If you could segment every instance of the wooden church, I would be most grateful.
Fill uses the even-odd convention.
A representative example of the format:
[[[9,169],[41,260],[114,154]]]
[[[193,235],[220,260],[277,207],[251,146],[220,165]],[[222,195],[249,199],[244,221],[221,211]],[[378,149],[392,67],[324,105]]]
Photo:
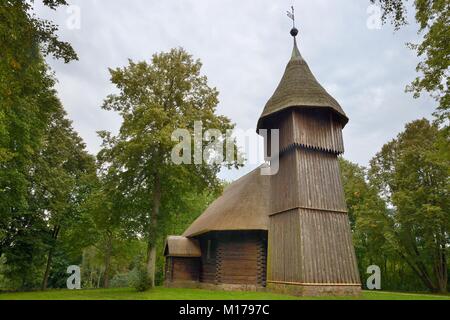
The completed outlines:
[[[279,153],[270,155],[278,158],[279,171],[274,175],[262,175],[259,168],[232,183],[181,236],[168,236],[164,251],[166,257],[165,282],[167,286],[188,286],[239,290],[268,290],[299,295],[356,295],[360,293],[361,287],[338,162],[338,156],[344,152],[342,130],[349,120],[338,102],[318,83],[298,49],[296,38],[298,31],[295,27],[290,31],[294,39],[293,53],[282,78],[275,92],[266,105],[255,129],[279,130]]]

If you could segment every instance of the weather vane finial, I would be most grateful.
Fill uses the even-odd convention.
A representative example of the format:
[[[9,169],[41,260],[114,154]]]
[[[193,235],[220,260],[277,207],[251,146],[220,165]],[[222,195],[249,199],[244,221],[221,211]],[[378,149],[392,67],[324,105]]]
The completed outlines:
[[[287,11],[287,16],[291,19],[293,23],[293,27],[290,32],[293,37],[296,37],[298,33],[298,30],[295,25],[295,11],[294,6],[291,6],[291,11]]]
[[[291,11],[287,11],[287,15],[293,22],[293,28],[295,28],[295,10],[293,6],[291,6]]]

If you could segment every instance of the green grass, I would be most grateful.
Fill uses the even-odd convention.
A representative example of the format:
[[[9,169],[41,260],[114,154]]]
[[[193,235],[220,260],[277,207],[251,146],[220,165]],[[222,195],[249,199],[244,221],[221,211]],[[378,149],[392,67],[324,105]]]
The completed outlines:
[[[290,296],[265,292],[241,292],[215,291],[196,289],[181,289],[158,287],[147,292],[140,293],[128,288],[120,289],[77,290],[50,290],[43,292],[2,293],[0,293],[0,300],[299,300],[322,299],[345,300],[446,300],[450,300],[450,295],[437,295],[413,293],[404,293],[364,291],[361,297],[329,297],[325,298],[297,297]]]

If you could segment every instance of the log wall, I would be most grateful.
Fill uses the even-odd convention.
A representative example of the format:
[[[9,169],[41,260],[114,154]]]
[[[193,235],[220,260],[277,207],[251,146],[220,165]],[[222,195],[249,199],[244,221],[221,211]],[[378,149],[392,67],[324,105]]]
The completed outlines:
[[[229,232],[217,232],[206,237],[202,237],[200,241],[202,249],[202,262],[200,278],[202,282],[217,284],[229,284],[242,285],[265,286],[266,282],[267,237],[267,232],[259,231],[231,231]],[[209,260],[207,258],[207,251],[208,241],[211,241],[211,247],[214,251]]]
[[[174,282],[199,281],[200,259],[198,258],[170,257],[166,257],[166,281]]]
[[[200,242],[202,254],[201,258],[200,277],[201,282],[213,284],[217,284],[217,238],[211,235],[208,235],[201,238]],[[210,242],[209,247],[209,257],[208,254],[208,241]]]

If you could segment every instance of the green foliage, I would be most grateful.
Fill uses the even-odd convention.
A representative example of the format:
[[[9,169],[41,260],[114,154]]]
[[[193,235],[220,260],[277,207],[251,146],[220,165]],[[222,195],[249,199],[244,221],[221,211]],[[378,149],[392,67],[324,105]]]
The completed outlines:
[[[48,236],[48,231],[40,204],[35,193],[36,160],[40,159],[49,124],[54,114],[61,108],[53,87],[55,81],[42,56],[49,55],[67,62],[76,58],[75,53],[68,43],[59,41],[56,35],[57,27],[49,22],[38,18],[32,11],[32,1],[13,0],[0,3],[0,212],[0,255],[6,258],[4,273],[15,286],[25,288],[35,287],[42,269]],[[64,5],[66,1],[48,0],[43,3],[53,9],[60,5]]]
[[[443,150],[448,150],[450,146],[448,130],[441,129],[427,120],[423,119],[407,124],[406,129],[397,138],[386,144],[371,162],[370,179],[372,183],[385,198],[387,202],[392,208],[384,217],[385,228],[384,233],[386,239],[402,259],[406,262],[422,281],[426,287],[433,291],[446,291],[448,283],[448,261],[450,242],[450,159]]]
[[[0,52],[6,56],[12,65],[21,66],[20,62],[15,60],[17,53],[32,56],[37,54],[37,49],[45,55],[51,55],[58,59],[63,59],[66,63],[77,59],[77,55],[69,43],[61,41],[57,37],[58,26],[47,20],[41,19],[36,16],[33,11],[33,6],[34,0],[30,1],[22,0],[1,1],[0,10],[0,17],[2,22],[0,25],[0,34],[2,39],[1,46],[2,50]],[[67,5],[66,0],[44,0],[43,4],[52,9],[56,9],[57,7]],[[27,52],[27,46],[34,46],[36,50]]]
[[[137,290],[135,291],[142,292],[146,291],[151,287],[150,280],[150,276],[147,269],[146,265],[143,263],[138,263],[133,270],[132,270],[129,278],[131,286]]]
[[[109,132],[100,132],[103,142],[103,148],[98,157],[102,165],[103,175],[114,184],[118,194],[121,198],[122,208],[127,211],[128,223],[135,234],[144,235],[148,245],[149,271],[154,280],[155,247],[159,239],[165,234],[164,226],[172,214],[181,212],[185,207],[185,195],[194,192],[200,194],[207,190],[218,190],[220,186],[217,176],[222,164],[208,164],[210,163],[177,165],[170,160],[172,148],[178,143],[171,140],[172,133],[177,129],[186,129],[193,135],[194,121],[202,121],[204,130],[217,129],[223,132],[234,127],[228,118],[215,114],[218,101],[218,91],[208,86],[206,77],[200,74],[201,63],[182,49],[172,49],[169,53],[154,54],[150,63],[144,62],[136,63],[130,60],[127,67],[111,70],[111,80],[119,90],[119,93],[108,96],[104,103],[103,109],[118,111],[123,118],[119,135],[114,137]],[[231,167],[237,163],[224,163]]]
[[[59,41],[56,35],[57,28],[49,22],[38,18],[32,13],[32,2],[20,0],[12,1],[2,1],[0,7],[0,140],[0,255],[3,248],[11,243],[14,231],[18,213],[27,208],[29,166],[31,162],[31,156],[38,152],[48,119],[57,106],[53,87],[54,81],[41,55],[50,54],[57,58],[62,58],[67,62],[76,58],[76,54],[69,44]],[[64,1],[43,1],[51,8],[65,4]]]
[[[450,159],[449,155],[450,141],[447,128],[441,129],[435,124],[431,124],[428,120],[423,119],[407,124],[405,131],[392,141],[384,145],[382,149],[372,160],[368,171],[341,158],[341,168],[345,193],[353,232],[353,237],[361,275],[365,277],[365,268],[373,263],[382,268],[383,288],[399,290],[427,290],[446,292],[448,283],[450,230]]]
[[[126,288],[130,286],[130,273],[118,273],[120,274],[116,274],[111,280],[110,283],[110,287],[113,288]]]
[[[353,243],[355,248],[361,280],[364,285],[368,276],[366,273],[367,267],[374,264],[381,268],[382,276],[382,288],[386,290],[421,291],[426,290],[415,274],[411,271],[409,267],[398,255],[395,249],[385,237],[386,231],[386,221],[385,217],[389,211],[385,202],[380,196],[377,189],[369,183],[366,169],[341,158],[340,163],[345,196],[348,208],[350,221],[353,235]]]
[[[349,212],[349,217],[352,230],[355,249],[359,266],[360,274],[364,275],[368,266],[372,264],[383,265],[384,259],[388,250],[383,234],[383,225],[382,218],[387,209],[383,200],[378,196],[377,191],[368,184],[366,169],[350,162],[340,157],[340,165],[345,197]]]
[[[419,97],[421,92],[425,91],[431,94],[438,102],[437,114],[442,121],[449,121],[450,117],[450,93],[449,89],[450,47],[449,41],[450,37],[450,6],[447,0],[415,0],[414,4],[416,11],[415,18],[419,25],[419,33],[423,33],[423,38],[421,42],[417,44],[409,44],[410,48],[414,49],[422,60],[415,69],[422,74],[414,80],[407,90],[414,93],[414,97]],[[407,23],[407,15],[406,4],[407,0],[369,0],[373,3],[380,4],[383,11],[383,22],[390,19],[396,30]]]

